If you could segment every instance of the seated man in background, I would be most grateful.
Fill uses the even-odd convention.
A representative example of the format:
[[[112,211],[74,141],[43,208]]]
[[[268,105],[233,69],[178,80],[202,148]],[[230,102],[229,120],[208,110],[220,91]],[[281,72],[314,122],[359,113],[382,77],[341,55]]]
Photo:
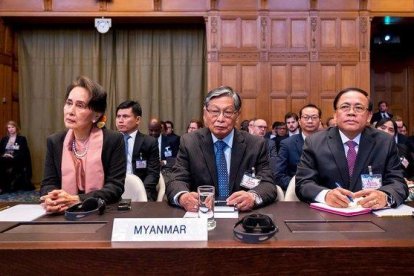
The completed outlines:
[[[148,128],[149,135],[153,137],[158,140],[158,144],[159,154],[162,166],[172,167],[178,152],[178,149],[180,141],[178,136],[169,136],[161,134],[162,126],[160,121],[156,118],[152,118],[149,123]]]
[[[306,138],[317,131],[320,123],[321,111],[318,107],[312,104],[308,104],[299,111],[299,122],[301,131],[298,135],[294,135],[281,141],[280,145],[280,149],[276,159],[276,169],[275,167],[276,174],[275,176],[276,184],[280,186],[284,190],[286,190],[292,177],[296,174],[297,165],[299,162],[302,152],[303,145]]]
[[[179,152],[176,163],[173,168],[173,174],[166,186],[166,193],[170,203],[183,207],[186,211],[198,211],[198,200],[197,187],[203,185],[213,185],[216,189],[216,196],[226,199],[228,205],[237,205],[238,210],[245,211],[271,203],[277,198],[276,187],[273,183],[267,155],[267,145],[266,140],[235,129],[236,122],[240,114],[241,104],[241,97],[229,87],[224,86],[212,90],[206,96],[203,109],[206,128],[182,136]],[[245,173],[251,173],[254,167],[256,177],[261,179],[254,184],[242,180]]]
[[[357,203],[364,207],[371,208],[396,207],[405,201],[408,195],[408,188],[404,180],[397,152],[397,148],[393,137],[381,131],[374,129],[367,125],[371,118],[372,112],[372,105],[367,92],[358,88],[350,88],[340,91],[334,100],[333,104],[337,126],[314,134],[305,140],[302,156],[297,168],[296,179],[296,194],[301,201],[312,202],[322,202],[334,207],[348,207],[349,201],[348,196],[352,198],[363,198]],[[371,174],[380,175],[381,180],[371,181],[364,185],[362,179],[366,179]]]
[[[265,137],[266,132],[267,128],[267,123],[265,120],[261,119],[256,119],[254,122],[253,135],[265,138],[267,143],[268,149],[268,151],[269,165],[272,172],[272,176],[275,183],[276,171],[276,163],[277,151],[276,146],[274,140]]]
[[[148,199],[154,201],[157,197],[156,185],[158,184],[160,173],[159,157],[158,144],[156,139],[139,131],[139,126],[141,121],[142,109],[138,102],[129,100],[122,103],[117,107],[116,114],[116,127],[124,136],[127,165],[127,173],[136,175],[143,181],[146,191]]]

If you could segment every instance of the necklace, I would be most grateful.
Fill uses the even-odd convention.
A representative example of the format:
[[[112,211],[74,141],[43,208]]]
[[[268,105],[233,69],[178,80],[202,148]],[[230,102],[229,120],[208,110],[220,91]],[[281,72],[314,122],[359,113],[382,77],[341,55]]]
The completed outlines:
[[[88,145],[87,143],[83,152],[78,152],[76,148],[76,142],[75,138],[72,142],[72,150],[74,154],[77,159],[80,159],[86,155],[88,150]]]

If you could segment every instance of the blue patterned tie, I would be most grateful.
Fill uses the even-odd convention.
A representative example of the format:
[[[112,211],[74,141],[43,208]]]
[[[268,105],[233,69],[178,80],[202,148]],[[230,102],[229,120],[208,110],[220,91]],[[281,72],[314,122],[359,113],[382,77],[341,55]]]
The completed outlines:
[[[226,158],[225,160],[224,150],[227,145],[224,141],[219,140],[214,143],[216,144],[215,145],[217,150],[215,156],[216,165],[218,180],[218,193],[220,197],[228,197],[229,195],[228,174],[227,169]]]
[[[128,159],[128,139],[132,137],[128,134],[124,134],[125,150],[126,159]]]

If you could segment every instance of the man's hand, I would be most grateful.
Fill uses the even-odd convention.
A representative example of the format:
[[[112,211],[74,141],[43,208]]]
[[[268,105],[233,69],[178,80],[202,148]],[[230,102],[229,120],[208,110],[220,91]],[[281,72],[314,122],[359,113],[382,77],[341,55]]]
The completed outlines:
[[[227,204],[229,205],[233,205],[238,208],[237,209],[241,211],[245,211],[252,210],[254,206],[255,202],[255,198],[253,193],[251,193],[244,191],[239,191],[234,193],[229,197],[227,199]]]
[[[325,201],[329,206],[341,208],[345,208],[349,206],[350,199],[347,197],[355,198],[354,194],[350,191],[342,188],[338,188],[331,190],[326,194]]]
[[[187,211],[192,212],[198,212],[198,193],[194,192],[188,192],[181,195],[178,200],[180,205]]]
[[[363,207],[368,208],[378,209],[383,208],[387,206],[387,194],[379,190],[373,189],[365,189],[367,190],[362,190],[355,193],[355,197],[359,197],[363,198],[357,203]]]

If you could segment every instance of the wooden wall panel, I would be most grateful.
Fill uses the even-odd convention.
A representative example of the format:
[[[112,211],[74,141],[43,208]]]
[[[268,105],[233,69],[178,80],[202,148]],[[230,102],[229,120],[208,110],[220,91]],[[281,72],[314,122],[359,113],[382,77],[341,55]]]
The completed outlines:
[[[0,11],[20,11],[18,12],[27,11],[44,11],[44,0],[4,0],[0,1]]]
[[[218,86],[225,85],[232,87],[232,88],[237,90],[240,91],[240,85],[238,85],[237,78],[238,66],[236,65],[222,65],[221,68],[221,72],[220,77],[221,75],[221,80]]]
[[[239,48],[240,46],[240,19],[224,19],[222,20],[221,21],[221,30],[220,34],[221,40],[221,44],[219,48],[227,48],[225,47],[234,48]]]
[[[336,65],[334,64],[322,64],[321,67],[319,79],[320,79],[321,87],[320,92],[323,93],[336,91],[337,74],[336,73]]]
[[[306,98],[299,97],[297,98],[292,98],[291,102],[291,106],[287,108],[287,112],[294,112],[298,114],[299,114],[300,109],[307,104],[310,103],[308,99]],[[281,118],[283,122],[284,117],[285,116],[281,117]]]
[[[291,42],[290,44],[292,48],[307,48],[309,39],[307,30],[308,28],[308,24],[307,19],[293,19],[291,22]]]
[[[273,10],[292,11],[305,11],[309,10],[310,6],[310,1],[308,0],[291,0],[287,1],[275,0],[270,0],[266,1],[268,2],[267,6],[269,10]]]
[[[253,119],[257,117],[256,102],[256,100],[255,99],[251,99],[245,98],[247,99],[243,99],[241,113],[241,115],[239,119],[240,123],[242,120],[249,119],[247,120]]]
[[[271,115],[267,121],[270,123],[268,124],[270,124],[275,121],[284,121],[284,115],[291,110],[290,108],[288,109],[285,107],[288,105],[285,98],[272,98],[271,101]]]
[[[204,11],[208,9],[209,5],[208,5],[210,1],[208,0],[196,0],[198,1],[192,0],[169,0],[165,1],[166,0],[162,1],[162,11],[178,11],[182,12],[189,11]]]
[[[75,12],[86,11],[99,11],[100,9],[100,2],[95,0],[80,0],[62,1],[58,1],[54,0],[53,2],[52,0],[52,10],[55,11],[63,11],[67,12],[71,11]]]
[[[295,64],[297,65],[292,65],[291,73],[292,79],[291,77],[292,88],[292,92],[295,93],[309,93],[309,88],[310,90],[309,83],[309,70],[307,64]]]
[[[336,20],[334,19],[322,19],[321,22],[321,48],[335,48],[336,46],[337,33],[336,26]]]
[[[257,45],[258,41],[257,28],[257,21],[255,20],[242,20],[241,23],[241,47],[246,48],[255,48],[259,45]]]
[[[359,81],[358,83],[359,78],[358,69],[356,65],[342,65],[341,68],[341,78],[340,89],[350,87],[354,87],[358,86]]]
[[[257,95],[258,91],[258,69],[257,65],[241,65],[241,82],[242,86],[240,91],[242,96],[247,95]]]
[[[368,7],[369,10],[375,12],[404,12],[411,11],[411,13],[414,9],[414,1],[410,0],[397,0],[399,1],[393,0],[369,0]]]
[[[357,48],[357,38],[359,34],[357,30],[357,24],[356,20],[352,19],[349,20],[347,19],[343,20],[342,19],[340,25],[341,23],[340,33],[341,41],[340,46],[344,48],[348,47]]]
[[[135,11],[154,11],[154,1],[152,0],[140,0],[139,2],[130,0],[128,1],[112,1],[107,3],[107,11],[112,11],[123,12],[130,11],[128,12]],[[164,7],[165,3],[163,3]],[[192,1],[195,2],[197,1]]]
[[[320,10],[325,10],[332,11],[334,10],[339,11],[354,10],[358,10],[360,6],[360,0],[349,0],[345,1],[329,0],[318,0],[317,3],[317,9]]]
[[[271,87],[270,92],[273,94],[282,94],[280,93],[286,94],[289,89],[287,85],[288,81],[288,69],[285,63],[282,65],[272,65],[271,68]]]
[[[234,10],[241,11],[254,11],[259,9],[259,1],[255,0],[241,0],[243,1],[237,0],[231,0],[221,1],[219,0],[217,5],[217,9],[223,11],[236,11]]]
[[[272,19],[271,22],[271,26],[270,35],[271,39],[270,47],[273,48],[287,48],[288,46],[287,42],[288,40],[288,28],[287,23],[288,23],[286,19]]]

